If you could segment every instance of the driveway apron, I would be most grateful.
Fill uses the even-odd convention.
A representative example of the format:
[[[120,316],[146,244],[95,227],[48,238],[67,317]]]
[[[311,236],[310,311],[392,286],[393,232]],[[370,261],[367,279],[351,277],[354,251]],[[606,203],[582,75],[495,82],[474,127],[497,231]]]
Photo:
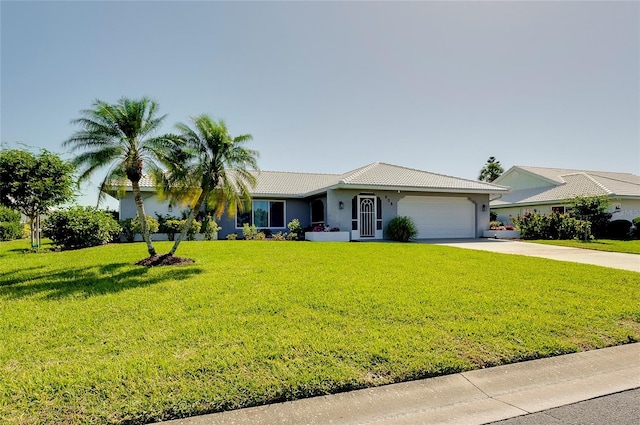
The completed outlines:
[[[599,251],[586,249],[565,247],[509,240],[491,239],[464,239],[456,240],[450,239],[448,240],[420,240],[419,243],[425,243],[487,251],[506,254],[512,254],[539,257],[549,259],[587,264],[632,271],[640,273],[640,255],[633,254]]]

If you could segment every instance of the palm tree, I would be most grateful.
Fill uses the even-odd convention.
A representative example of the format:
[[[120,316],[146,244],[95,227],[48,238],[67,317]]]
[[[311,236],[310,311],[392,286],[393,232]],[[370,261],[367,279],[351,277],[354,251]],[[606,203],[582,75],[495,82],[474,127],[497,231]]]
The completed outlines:
[[[91,109],[81,110],[81,118],[73,120],[72,124],[79,125],[81,129],[64,142],[63,146],[70,146],[72,152],[83,151],[72,160],[73,164],[79,167],[80,173],[78,184],[87,179],[97,170],[107,168],[106,175],[100,186],[100,200],[103,196],[107,187],[118,187],[121,194],[123,191],[124,182],[128,179],[131,183],[138,216],[142,229],[143,238],[147,245],[149,256],[157,255],[151,242],[139,184],[145,171],[152,173],[176,160],[176,153],[180,151],[178,140],[175,136],[167,135],[153,137],[167,115],[157,116],[158,103],[145,97],[135,100],[123,97],[115,104],[110,104],[100,100],[94,102]]]
[[[220,120],[216,121],[205,114],[191,118],[192,128],[182,122],[176,125],[183,144],[183,154],[188,157],[188,161],[175,161],[169,168],[168,173],[156,173],[161,191],[173,198],[191,198],[191,211],[179,236],[167,256],[173,256],[187,233],[195,216],[206,202],[208,208],[213,210],[218,220],[227,207],[230,215],[238,208],[242,209],[250,200],[250,189],[256,185],[256,179],[250,170],[257,170],[258,151],[245,148],[244,144],[252,139],[250,133],[234,137],[230,135],[224,121]]]
[[[492,182],[498,178],[504,171],[503,167],[501,166],[500,161],[496,161],[495,157],[491,156],[481,170],[479,175],[478,180],[483,181]]]

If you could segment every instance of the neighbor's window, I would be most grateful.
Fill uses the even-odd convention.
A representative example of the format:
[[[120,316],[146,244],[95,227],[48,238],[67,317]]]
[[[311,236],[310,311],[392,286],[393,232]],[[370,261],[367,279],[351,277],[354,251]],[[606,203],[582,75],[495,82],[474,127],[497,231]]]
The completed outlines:
[[[253,200],[251,209],[246,208],[243,213],[238,212],[236,215],[236,227],[240,228],[245,224],[253,224],[259,228],[285,228],[285,201]]]
[[[552,205],[551,210],[553,213],[565,214],[567,212],[566,207],[562,206],[553,206]]]

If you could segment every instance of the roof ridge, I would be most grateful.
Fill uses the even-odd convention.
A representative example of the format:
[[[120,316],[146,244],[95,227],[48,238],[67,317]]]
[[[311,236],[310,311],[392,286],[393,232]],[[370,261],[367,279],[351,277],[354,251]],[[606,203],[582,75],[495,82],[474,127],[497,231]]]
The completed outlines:
[[[423,170],[418,169],[414,168],[381,162],[379,163],[385,165],[394,167],[399,168],[415,171],[432,175],[456,179],[475,183],[486,184],[497,186],[501,186],[493,183],[476,180],[469,179],[450,175]]]
[[[578,173],[566,174],[567,176],[570,175],[580,175],[585,177],[592,182],[602,189],[608,194],[612,194],[613,192],[605,186],[592,177],[591,175],[586,172],[580,172]]]
[[[602,175],[594,174],[595,175],[598,177],[606,179],[612,180],[623,183],[628,184],[637,185],[635,186],[640,186],[640,183],[637,183],[626,180],[623,180],[607,176]],[[617,174],[627,174],[632,176],[636,176],[635,174],[631,173],[614,173]]]
[[[576,173],[598,174],[599,173],[617,174],[630,175],[635,176],[635,174],[628,172],[609,171],[601,170],[592,170],[569,168],[551,167],[533,166],[517,165],[513,166],[523,169],[531,168],[532,169],[544,169],[549,170],[564,171]]]
[[[376,162],[372,163],[345,173],[341,175],[344,176],[339,182],[342,183],[347,183],[347,181],[355,178],[359,176],[366,171],[380,164],[380,162]]]
[[[262,170],[251,170],[249,171],[264,172],[276,173],[285,174],[295,174],[316,175],[337,176],[339,176],[344,175],[340,173],[318,173],[308,172],[286,171],[268,170],[264,170],[260,169]]]

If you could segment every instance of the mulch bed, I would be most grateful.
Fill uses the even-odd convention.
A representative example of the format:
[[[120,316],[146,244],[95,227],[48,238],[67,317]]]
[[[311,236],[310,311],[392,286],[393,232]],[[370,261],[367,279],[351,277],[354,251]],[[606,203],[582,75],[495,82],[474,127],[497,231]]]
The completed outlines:
[[[143,259],[135,263],[136,265],[140,265],[148,267],[161,266],[167,266],[180,265],[193,264],[195,261],[191,259],[173,256],[169,256],[168,254],[158,255],[159,254]]]

